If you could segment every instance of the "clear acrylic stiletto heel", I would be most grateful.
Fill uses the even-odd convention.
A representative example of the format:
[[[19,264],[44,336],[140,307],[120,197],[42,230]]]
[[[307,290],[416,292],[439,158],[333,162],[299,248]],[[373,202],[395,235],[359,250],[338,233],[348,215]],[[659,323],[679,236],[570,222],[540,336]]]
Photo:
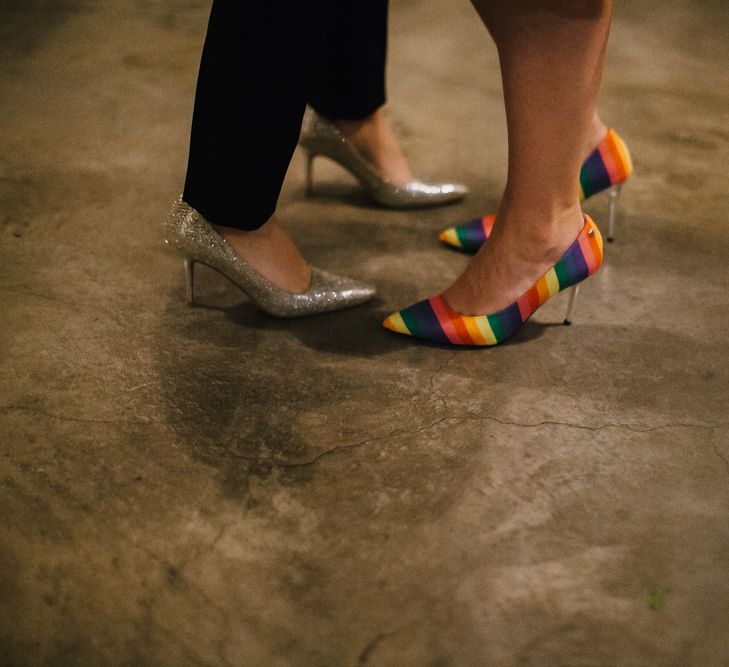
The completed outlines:
[[[608,216],[609,216],[607,241],[611,243],[614,242],[619,200],[622,187],[622,183],[605,191],[608,198],[609,206]]]
[[[570,291],[567,309],[563,324],[569,326],[572,322],[572,315],[575,303],[579,290],[580,285],[578,283],[572,287]]]

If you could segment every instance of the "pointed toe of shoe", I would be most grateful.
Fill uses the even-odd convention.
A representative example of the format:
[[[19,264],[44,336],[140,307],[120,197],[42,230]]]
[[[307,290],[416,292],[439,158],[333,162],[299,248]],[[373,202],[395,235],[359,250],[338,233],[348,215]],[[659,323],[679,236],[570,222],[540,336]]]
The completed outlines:
[[[363,302],[371,299],[375,296],[377,291],[375,286],[370,283],[352,278],[340,276],[333,276],[329,274],[336,284],[338,289],[344,297]]]
[[[317,291],[320,295],[320,301],[322,308],[322,312],[337,310],[366,303],[376,295],[376,288],[369,283],[343,276],[332,274],[316,268],[313,276],[311,289]]]
[[[368,302],[376,295],[376,288],[372,285],[363,282],[353,281],[352,285],[348,289],[347,287],[345,298],[349,299],[352,305],[356,305]]]
[[[395,333],[411,336],[413,335],[406,325],[402,316],[401,311],[396,311],[385,318],[382,323],[383,327]]]
[[[418,180],[414,180],[400,187],[384,182],[370,193],[381,205],[391,208],[422,208],[443,205],[459,201],[465,197],[468,191],[466,185],[450,183],[428,183]]]
[[[260,307],[270,315],[281,318],[297,318],[336,311],[362,304],[372,299],[376,292],[375,286],[346,277],[333,274],[314,268],[312,272],[312,280],[309,289],[302,293],[288,293],[281,290],[273,290],[269,299],[258,299]]]
[[[470,254],[476,253],[479,249],[488,239],[495,223],[495,215],[489,215],[466,222],[443,230],[439,235],[439,240],[444,244]]]
[[[457,201],[466,197],[469,192],[469,188],[465,184],[453,183],[448,183],[441,186],[444,193],[451,197],[452,197],[453,201]]]
[[[468,193],[468,189],[465,185],[456,183],[424,183],[420,181],[415,181],[406,188],[418,196],[418,203],[424,206],[435,206],[458,202],[464,198]]]
[[[452,226],[445,229],[440,232],[438,237],[439,241],[445,245],[456,248],[462,248],[462,245],[458,236],[456,226]]]
[[[417,302],[391,314],[383,322],[383,326],[387,329],[396,333],[431,342],[442,342],[446,341],[439,325],[437,316],[433,310],[432,304],[439,297],[431,297]]]

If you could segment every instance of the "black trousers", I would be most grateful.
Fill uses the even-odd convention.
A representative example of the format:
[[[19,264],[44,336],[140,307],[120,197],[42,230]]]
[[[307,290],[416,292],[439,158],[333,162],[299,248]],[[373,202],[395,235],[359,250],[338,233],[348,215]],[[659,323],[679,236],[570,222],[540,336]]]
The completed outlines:
[[[387,28],[387,0],[214,0],[201,62],[194,108],[188,167],[183,199],[214,224],[249,230],[258,229],[274,213],[282,184],[299,136],[306,103],[329,119],[362,119],[384,105]]]

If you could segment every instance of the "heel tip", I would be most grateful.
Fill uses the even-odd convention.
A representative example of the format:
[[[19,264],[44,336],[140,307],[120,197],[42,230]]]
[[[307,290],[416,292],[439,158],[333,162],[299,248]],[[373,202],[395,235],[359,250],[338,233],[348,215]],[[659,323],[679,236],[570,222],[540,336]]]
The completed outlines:
[[[572,324],[571,320],[567,319],[566,318],[563,322],[564,325],[566,326],[570,326]]]

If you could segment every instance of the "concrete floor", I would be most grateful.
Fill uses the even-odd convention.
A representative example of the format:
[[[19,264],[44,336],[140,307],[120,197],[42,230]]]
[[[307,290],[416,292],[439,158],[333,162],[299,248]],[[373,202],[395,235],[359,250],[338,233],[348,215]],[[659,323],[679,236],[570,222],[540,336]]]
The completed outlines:
[[[349,177],[333,165],[318,164],[319,196],[305,201],[301,155],[292,164],[280,209],[294,235],[315,264],[376,281],[380,300],[350,312],[293,322],[275,321],[257,312],[235,288],[211,272],[200,274],[201,308],[184,304],[181,262],[162,245],[161,222],[181,186],[197,64],[209,5],[205,0],[11,1],[0,9],[0,236],[0,665],[453,665],[638,664],[729,665],[729,424],[727,164],[729,160],[729,21],[723,0],[643,0],[619,4],[600,107],[633,148],[637,174],[626,189],[618,242],[607,248],[607,266],[586,284],[573,328],[559,327],[563,298],[547,305],[513,342],[498,349],[459,352],[411,343],[378,328],[382,315],[446,285],[468,261],[435,242],[440,227],[493,209],[503,184],[506,145],[495,52],[466,1],[413,0],[392,3],[391,113],[418,172],[464,180],[474,191],[463,205],[420,213],[383,212],[366,203]],[[587,208],[604,220],[604,201]]]

